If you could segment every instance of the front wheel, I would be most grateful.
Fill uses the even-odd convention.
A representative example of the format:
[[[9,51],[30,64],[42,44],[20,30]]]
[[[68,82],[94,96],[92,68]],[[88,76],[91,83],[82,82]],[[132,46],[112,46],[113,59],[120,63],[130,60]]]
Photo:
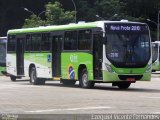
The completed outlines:
[[[16,80],[16,76],[10,76],[11,81],[15,82]]]
[[[45,83],[45,79],[43,79],[37,78],[36,69],[35,68],[31,68],[30,75],[30,83],[34,85],[44,85]]]
[[[90,88],[94,87],[94,85],[95,83],[91,81],[88,80],[88,74],[86,69],[84,69],[81,74],[80,79],[80,86],[83,88]]]
[[[130,88],[128,87],[132,84],[127,82],[125,83],[119,83],[117,86],[121,89],[125,89]]]

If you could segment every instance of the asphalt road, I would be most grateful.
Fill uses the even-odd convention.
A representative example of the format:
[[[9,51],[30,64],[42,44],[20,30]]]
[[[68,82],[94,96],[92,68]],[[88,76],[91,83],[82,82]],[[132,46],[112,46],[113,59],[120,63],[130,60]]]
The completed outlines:
[[[78,82],[74,87],[66,87],[58,82],[52,81],[48,81],[44,86],[38,86],[30,85],[28,79],[18,80],[15,82],[11,82],[9,78],[4,77],[0,77],[0,113],[26,114],[94,114],[100,114],[121,113],[125,113],[131,114],[135,113],[142,114],[140,113],[149,114],[160,114],[160,73],[156,73],[152,75],[152,82],[138,82],[131,85],[129,89],[125,90],[121,90],[114,86],[113,88],[111,84],[96,84],[95,89],[83,89],[78,86]]]

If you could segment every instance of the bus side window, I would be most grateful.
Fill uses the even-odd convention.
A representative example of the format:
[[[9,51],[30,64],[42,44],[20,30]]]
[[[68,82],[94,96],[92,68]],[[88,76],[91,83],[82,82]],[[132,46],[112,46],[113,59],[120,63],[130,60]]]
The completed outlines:
[[[91,50],[91,44],[92,34],[91,30],[81,30],[79,31],[78,42],[78,50]]]
[[[26,35],[25,50],[26,51],[30,51],[31,41],[31,35]]]
[[[41,47],[40,49],[41,39],[42,38],[41,34],[33,34],[32,36],[32,40],[31,43],[32,41],[31,45],[32,44],[30,49],[32,50],[30,51],[40,51]]]
[[[65,31],[64,45],[64,50],[77,50],[77,31],[67,31],[66,33]]]
[[[46,33],[42,34],[41,47],[41,51],[50,51],[51,47],[50,49],[51,45],[51,38],[49,33]]]
[[[14,35],[10,35],[8,36],[8,40],[7,51],[10,52],[15,52],[16,50],[16,36]]]

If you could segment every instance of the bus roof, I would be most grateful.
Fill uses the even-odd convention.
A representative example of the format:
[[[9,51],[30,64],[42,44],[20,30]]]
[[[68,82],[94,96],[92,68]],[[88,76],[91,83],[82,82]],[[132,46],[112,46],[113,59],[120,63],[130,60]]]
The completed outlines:
[[[139,24],[143,24],[145,23],[135,22],[129,22],[125,20],[120,20],[122,21],[101,21],[91,22],[85,23],[85,22],[74,24],[76,23],[73,23],[65,25],[57,25],[47,26],[43,26],[32,28],[27,28],[17,29],[9,30],[7,34],[12,35],[20,34],[29,33],[27,34],[32,33],[48,32],[54,31],[67,30],[81,29],[90,28],[92,28],[99,27],[103,25],[105,24],[103,23],[126,23]]]

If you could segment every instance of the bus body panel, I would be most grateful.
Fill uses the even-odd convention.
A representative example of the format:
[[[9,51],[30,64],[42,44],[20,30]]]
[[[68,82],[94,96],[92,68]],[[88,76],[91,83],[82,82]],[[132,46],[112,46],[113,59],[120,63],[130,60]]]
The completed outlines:
[[[52,73],[51,68],[51,62],[52,61],[48,60],[48,55],[52,56],[51,55],[51,53],[41,53],[35,52],[37,53],[25,53],[24,56],[24,61],[25,65],[24,67],[25,71],[25,75],[28,76],[29,76],[29,69],[30,65],[35,65],[35,66],[37,73],[37,77],[44,78],[52,78],[52,74],[50,73]]]
[[[136,74],[131,74],[133,75],[129,74],[122,74],[112,73],[105,71],[103,71],[103,82],[110,82],[108,83],[116,82],[126,82],[124,81],[129,82],[144,81],[150,81],[151,79],[151,73]],[[123,80],[119,78],[119,75],[126,76],[129,78],[124,80]],[[138,80],[135,80],[133,76],[140,76],[138,75],[142,75],[142,78]]]
[[[78,80],[78,70],[80,65],[85,65],[88,72],[88,79],[90,80],[94,80],[93,77],[93,58],[92,54],[83,52],[64,52],[60,55],[62,56],[61,62],[62,78],[63,79],[71,79]]]
[[[0,65],[0,76],[4,74],[1,73],[4,71],[6,71],[6,67],[1,67]]]
[[[160,42],[158,41],[154,41],[156,42],[152,42],[152,52],[153,56],[152,65],[152,71],[160,71]],[[156,49],[156,47],[157,47],[157,48]]]
[[[17,76],[17,70],[16,67],[17,69],[16,65],[17,67],[16,59],[16,54],[14,53],[11,53],[7,54],[7,73],[11,74],[12,75]]]
[[[152,70],[155,71],[160,71],[160,65],[159,61],[157,61],[153,63],[152,66]]]

